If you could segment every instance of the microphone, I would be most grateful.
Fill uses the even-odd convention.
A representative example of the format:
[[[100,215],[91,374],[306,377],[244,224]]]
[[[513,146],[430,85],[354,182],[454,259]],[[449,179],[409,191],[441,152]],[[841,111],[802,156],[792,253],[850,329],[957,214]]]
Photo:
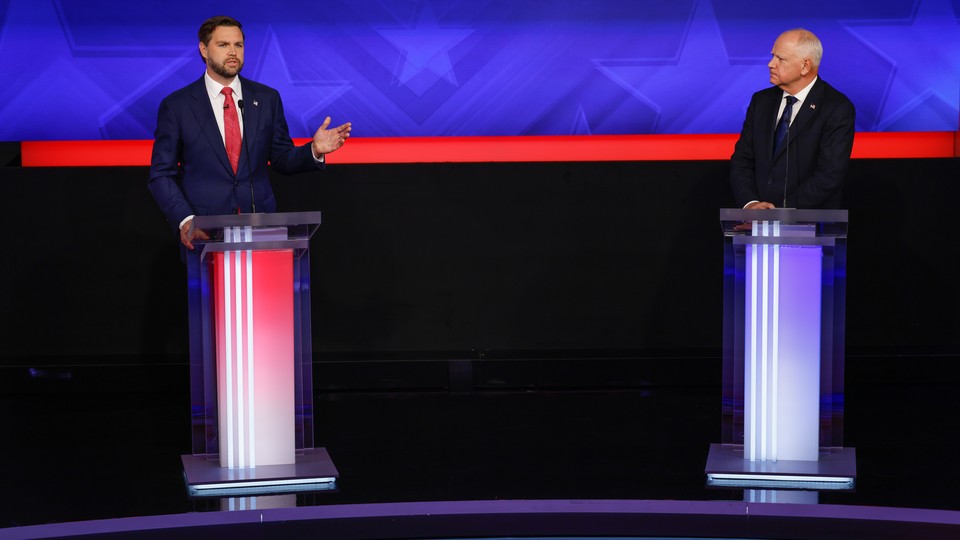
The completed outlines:
[[[257,213],[256,208],[254,191],[253,174],[251,166],[249,147],[247,145],[247,137],[245,133],[242,139],[245,154],[246,156],[246,163],[248,167],[248,173],[251,201],[251,207],[252,213]],[[237,105],[243,118],[245,132],[247,127],[244,114],[244,103],[243,99],[238,99]]]

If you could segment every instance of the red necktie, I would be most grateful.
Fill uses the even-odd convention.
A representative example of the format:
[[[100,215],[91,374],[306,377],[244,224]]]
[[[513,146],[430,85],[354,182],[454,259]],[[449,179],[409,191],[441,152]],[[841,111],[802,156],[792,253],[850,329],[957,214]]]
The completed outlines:
[[[235,174],[237,173],[239,158],[241,147],[241,135],[238,116],[236,106],[232,95],[234,90],[229,87],[225,87],[220,91],[225,95],[224,104],[224,129],[225,147],[228,158]]]

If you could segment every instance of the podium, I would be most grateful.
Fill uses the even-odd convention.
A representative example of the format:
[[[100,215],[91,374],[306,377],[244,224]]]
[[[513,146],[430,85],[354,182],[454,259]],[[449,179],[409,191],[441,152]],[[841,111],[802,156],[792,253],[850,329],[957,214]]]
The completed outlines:
[[[311,343],[309,241],[320,223],[320,212],[195,216],[192,226],[203,231],[210,239],[194,241],[195,250],[187,252],[192,440],[192,454],[181,456],[189,494],[196,496],[219,496],[274,493],[335,488],[338,472],[324,448],[313,448],[312,352]]]
[[[720,218],[724,236],[724,283],[722,441],[711,445],[705,470],[709,486],[803,489],[853,489],[856,476],[855,448],[843,448],[843,396],[847,210],[768,209],[764,210],[721,209]]]

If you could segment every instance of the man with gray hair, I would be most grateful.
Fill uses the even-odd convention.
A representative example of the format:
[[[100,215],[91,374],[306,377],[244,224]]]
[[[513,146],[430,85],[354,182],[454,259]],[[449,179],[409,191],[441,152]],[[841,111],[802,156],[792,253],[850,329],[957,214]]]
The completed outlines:
[[[774,44],[768,65],[772,87],[755,93],[750,102],[740,136],[731,159],[731,185],[736,203],[744,208],[761,209],[780,207],[805,208],[840,208],[842,187],[849,163],[854,138],[855,110],[851,100],[818,77],[818,71],[823,52],[820,40],[812,33],[802,28],[781,33]]]

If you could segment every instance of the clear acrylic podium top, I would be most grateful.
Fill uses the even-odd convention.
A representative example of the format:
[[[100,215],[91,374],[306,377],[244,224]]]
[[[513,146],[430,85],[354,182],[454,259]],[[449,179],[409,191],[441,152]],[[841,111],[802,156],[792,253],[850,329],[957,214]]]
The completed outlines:
[[[197,239],[193,242],[202,248],[202,257],[214,252],[247,250],[293,249],[299,251],[307,250],[310,239],[321,223],[321,211],[312,212],[258,213],[230,215],[198,216],[194,218],[191,226],[205,232],[209,238],[205,240]]]
[[[815,237],[847,238],[848,210],[794,209],[776,208],[758,210],[734,209],[720,209],[720,220],[725,237],[752,235],[751,223],[755,221],[760,222],[778,222],[782,225],[791,226],[797,226],[792,230],[812,231]],[[800,236],[807,236],[810,232],[806,232]]]

